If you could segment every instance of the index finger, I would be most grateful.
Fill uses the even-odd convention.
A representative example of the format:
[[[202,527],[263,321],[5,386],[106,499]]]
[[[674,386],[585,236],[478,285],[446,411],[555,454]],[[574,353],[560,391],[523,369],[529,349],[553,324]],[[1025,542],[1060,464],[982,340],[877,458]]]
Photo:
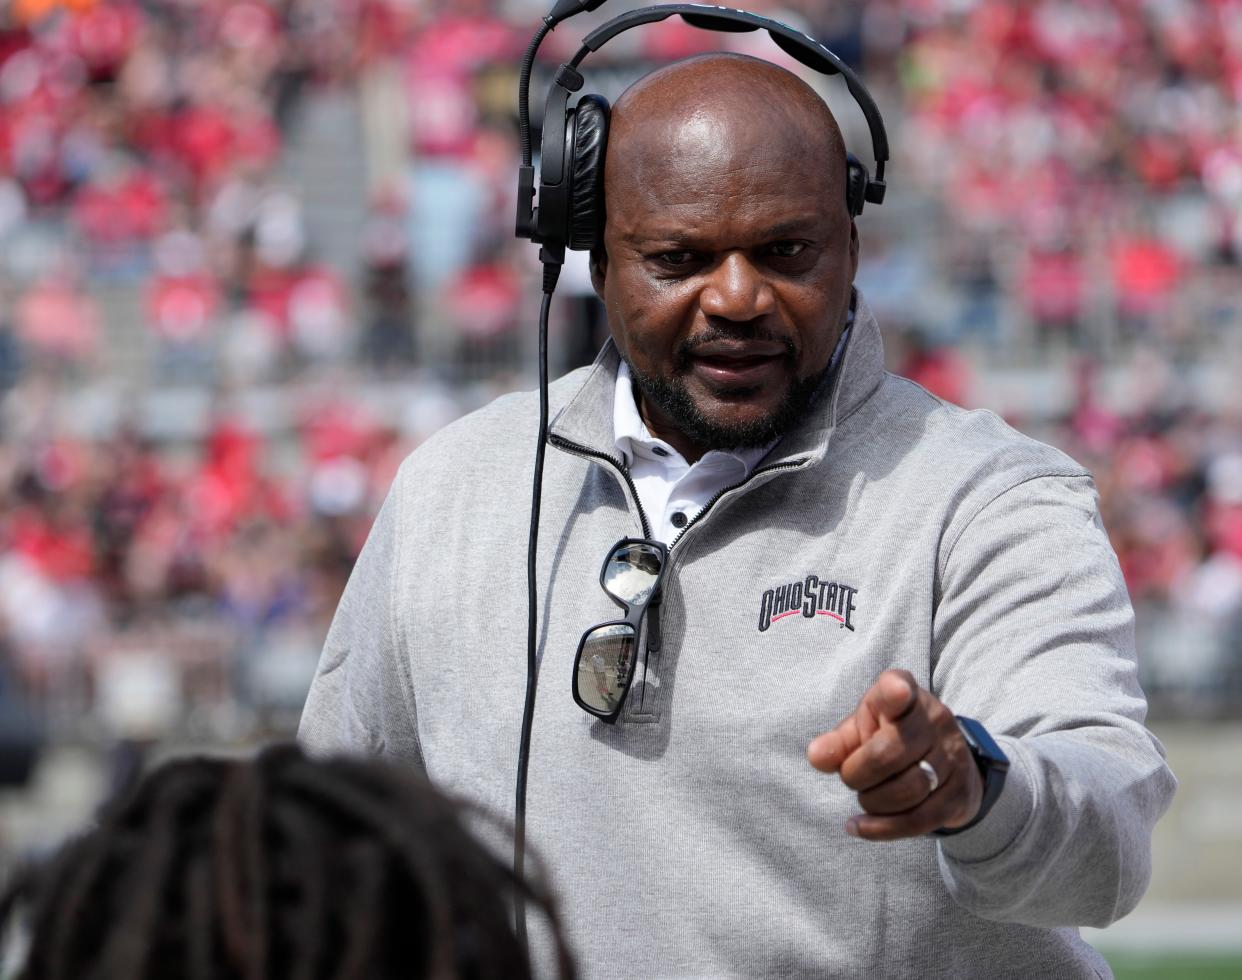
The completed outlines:
[[[834,729],[815,738],[809,743],[806,752],[808,760],[813,767],[827,773],[832,773],[838,771],[843,762],[862,745],[863,736],[859,729],[856,713],[850,715]]]
[[[916,702],[919,688],[909,671],[891,669],[883,672],[863,696],[857,709],[834,729],[815,738],[808,745],[806,754],[811,766],[829,773],[837,772],[846,759],[876,732],[882,719],[894,721],[908,713]]]

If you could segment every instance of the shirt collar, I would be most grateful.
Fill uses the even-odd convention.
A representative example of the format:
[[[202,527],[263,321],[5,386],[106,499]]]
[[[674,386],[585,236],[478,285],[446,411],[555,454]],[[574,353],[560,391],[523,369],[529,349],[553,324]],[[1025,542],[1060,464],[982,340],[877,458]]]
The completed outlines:
[[[834,428],[857,411],[873,395],[885,377],[883,345],[878,325],[861,293],[857,293],[854,320],[827,391],[814,403],[808,417],[773,448],[768,463],[791,463],[788,473],[814,466],[824,458]],[[552,417],[549,433],[549,444],[562,451],[583,456],[612,457],[623,466],[615,445],[614,415],[616,375],[621,358],[613,340],[607,340],[592,366],[578,371],[552,386]]]
[[[618,367],[614,390],[613,422],[614,445],[628,466],[633,466],[635,454],[664,463],[685,462],[679,452],[666,442],[652,435],[642,419],[635,400],[631,372],[623,358]],[[747,476],[762,458],[769,452],[778,440],[774,440],[763,447],[718,451],[743,463]],[[845,348],[854,322],[854,308],[851,304],[846,324],[830,359],[830,373],[834,372]]]
[[[650,433],[640,415],[633,391],[632,376],[627,364],[623,359],[618,367],[614,393],[613,423],[614,427],[614,445],[628,466],[632,468],[636,455],[668,466],[686,467],[685,460],[674,447]],[[705,454],[703,460],[723,461],[722,457],[735,459],[742,464],[747,476],[778,440],[761,447],[714,451]]]

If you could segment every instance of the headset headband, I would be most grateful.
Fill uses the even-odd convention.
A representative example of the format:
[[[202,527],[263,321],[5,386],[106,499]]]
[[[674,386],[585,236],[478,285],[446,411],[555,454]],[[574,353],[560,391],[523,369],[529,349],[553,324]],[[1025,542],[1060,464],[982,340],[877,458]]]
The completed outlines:
[[[546,262],[559,262],[569,238],[563,228],[570,213],[569,158],[573,151],[572,134],[566,132],[561,120],[572,119],[568,99],[585,85],[579,67],[586,57],[620,34],[637,26],[661,21],[676,15],[695,28],[729,33],[765,30],[780,48],[804,66],[824,75],[841,75],[868,124],[875,163],[874,178],[851,156],[850,170],[858,179],[851,198],[857,214],[864,201],[878,205],[884,201],[886,187],[884,178],[889,149],[885,128],[877,105],[854,71],[826,46],[803,33],[770,18],[727,7],[698,4],[670,4],[641,8],[622,14],[590,32],[573,58],[558,68],[546,99],[539,179],[539,207],[534,209],[534,168],[531,161],[527,90],[530,64],[541,38],[567,15],[599,6],[602,1],[581,5],[565,0],[566,13],[558,17],[556,9],[545,21],[529,48],[518,88],[524,161],[519,171],[517,235],[545,245],[540,257]]]
[[[879,110],[870,94],[852,69],[822,43],[784,24],[766,17],[727,7],[696,4],[670,4],[642,8],[620,15],[597,28],[583,39],[582,46],[567,66],[576,70],[588,53],[594,52],[618,35],[640,25],[657,22],[677,14],[689,25],[706,30],[741,33],[765,30],[777,46],[803,65],[825,75],[840,74],[864,116],[870,131],[876,168],[874,183],[879,188],[867,197],[868,202],[880,204],[884,195],[884,172],[889,153],[886,131]]]

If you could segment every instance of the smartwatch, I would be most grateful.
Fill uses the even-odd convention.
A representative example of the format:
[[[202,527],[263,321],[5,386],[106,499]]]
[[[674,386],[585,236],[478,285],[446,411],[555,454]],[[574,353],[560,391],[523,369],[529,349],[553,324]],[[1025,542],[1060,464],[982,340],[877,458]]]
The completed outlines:
[[[983,820],[1000,796],[1010,764],[1008,758],[981,723],[971,718],[956,716],[957,725],[968,747],[982,778],[984,787],[980,807],[973,819],[960,827],[942,828],[932,831],[934,836],[952,836],[972,828]]]

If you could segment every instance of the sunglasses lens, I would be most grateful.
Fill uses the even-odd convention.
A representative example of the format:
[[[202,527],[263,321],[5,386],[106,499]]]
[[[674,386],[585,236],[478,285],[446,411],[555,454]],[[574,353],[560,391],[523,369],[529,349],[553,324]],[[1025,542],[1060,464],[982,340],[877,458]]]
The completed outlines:
[[[627,624],[612,624],[596,627],[585,636],[580,647],[575,682],[579,699],[600,713],[609,714],[614,711],[628,683],[634,664],[636,644],[635,630]]]
[[[662,566],[662,556],[659,550],[646,543],[629,543],[620,546],[610,555],[606,567],[603,584],[610,594],[624,602],[638,605],[648,600],[658,580]]]

